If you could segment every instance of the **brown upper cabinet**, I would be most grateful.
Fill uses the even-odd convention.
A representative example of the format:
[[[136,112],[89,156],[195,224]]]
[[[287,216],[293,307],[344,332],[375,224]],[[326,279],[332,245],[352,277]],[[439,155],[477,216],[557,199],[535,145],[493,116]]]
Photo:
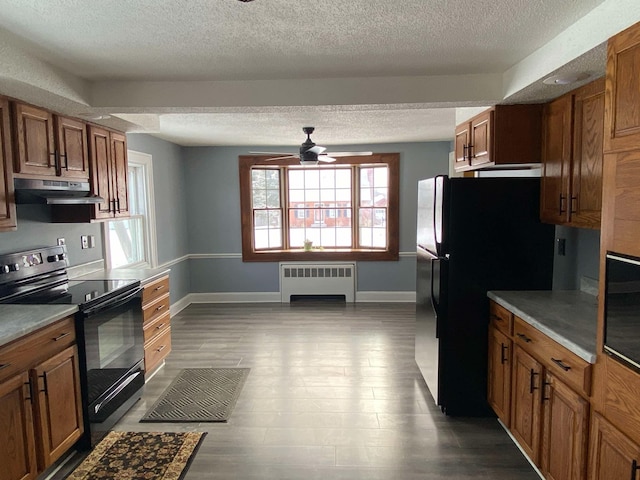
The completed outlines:
[[[13,105],[14,120],[15,152],[14,170],[16,174],[27,176],[57,176],[74,179],[88,180],[89,176],[89,166],[87,146],[87,130],[84,122],[66,117],[55,115],[47,110],[16,102]]]
[[[89,150],[92,173],[92,187],[93,193],[102,197],[105,201],[95,206],[94,219],[107,219],[117,217],[125,217],[129,216],[127,177],[128,164],[127,159],[126,136],[121,133],[90,125],[89,130]]]
[[[14,195],[12,169],[12,153],[10,133],[10,124],[9,103],[6,98],[0,97],[0,231],[8,231],[15,230],[17,226],[16,217],[16,210],[14,200]]]
[[[602,185],[604,118],[604,79],[601,78],[569,93],[545,105],[543,119],[541,199],[540,215],[543,222],[585,228],[600,229],[602,203]]]
[[[640,93],[640,22],[609,39],[608,46],[606,77],[606,98],[604,151],[608,153],[636,149],[640,148]]]
[[[462,171],[489,168],[495,166],[540,163],[542,105],[532,104],[530,105],[497,105],[477,115],[470,120],[457,126],[455,136],[455,171]]]

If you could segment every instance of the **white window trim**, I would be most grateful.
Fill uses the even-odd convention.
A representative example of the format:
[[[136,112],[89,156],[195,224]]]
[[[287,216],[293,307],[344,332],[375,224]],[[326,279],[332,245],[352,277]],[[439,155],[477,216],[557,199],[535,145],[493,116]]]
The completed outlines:
[[[147,229],[144,240],[148,261],[125,265],[118,268],[154,268],[158,266],[155,202],[153,172],[152,155],[146,153],[129,150],[127,150],[128,162],[144,166],[145,173],[144,178],[146,191],[145,206],[147,214]],[[103,222],[104,255],[106,267],[111,270],[111,263],[109,254],[110,248],[109,243],[108,222]]]

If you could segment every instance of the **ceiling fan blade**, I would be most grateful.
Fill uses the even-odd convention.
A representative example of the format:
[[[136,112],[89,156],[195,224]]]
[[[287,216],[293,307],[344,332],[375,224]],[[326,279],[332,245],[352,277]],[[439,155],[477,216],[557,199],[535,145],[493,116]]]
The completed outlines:
[[[293,155],[289,154],[289,155],[271,158],[269,158],[263,161],[272,161],[288,159],[297,159],[300,157],[297,155]]]
[[[315,153],[319,155],[323,153],[326,149],[326,147],[319,146],[315,145],[317,146],[312,147],[307,150],[307,152],[311,152]]]
[[[330,155],[336,157],[357,156],[369,156],[373,155],[373,152],[369,151],[364,151],[360,152],[326,152],[327,155]]]
[[[318,157],[318,161],[327,163],[331,163],[336,161],[336,159],[326,155],[319,155]]]
[[[262,155],[290,155],[295,156],[299,155],[297,153],[289,152],[257,152],[253,151],[248,153],[251,153],[249,154]]]

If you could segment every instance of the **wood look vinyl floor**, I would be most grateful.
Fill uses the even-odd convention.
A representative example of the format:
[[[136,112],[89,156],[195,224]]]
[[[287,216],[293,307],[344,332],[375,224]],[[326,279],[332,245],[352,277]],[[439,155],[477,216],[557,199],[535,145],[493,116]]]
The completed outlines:
[[[162,369],[147,383],[143,397],[116,426],[116,430],[141,431],[208,431],[207,436],[184,480],[239,479],[309,480],[324,479],[404,479],[501,479],[536,480],[538,476],[495,419],[450,418],[443,415],[435,405],[414,361],[414,304],[337,304],[316,303],[312,304],[193,304],[172,319],[172,351]],[[250,367],[251,371],[228,423],[138,423],[140,419],[181,369],[197,367]]]

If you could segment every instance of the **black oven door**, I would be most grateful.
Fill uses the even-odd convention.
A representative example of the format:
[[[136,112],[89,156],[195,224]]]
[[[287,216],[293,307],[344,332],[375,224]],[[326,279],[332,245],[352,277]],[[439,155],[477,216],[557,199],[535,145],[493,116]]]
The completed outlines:
[[[86,415],[90,424],[102,424],[99,430],[105,430],[111,427],[134,402],[139,399],[144,382],[144,356],[143,323],[141,303],[141,287],[136,287],[103,302],[80,310],[77,323],[82,370]]]

